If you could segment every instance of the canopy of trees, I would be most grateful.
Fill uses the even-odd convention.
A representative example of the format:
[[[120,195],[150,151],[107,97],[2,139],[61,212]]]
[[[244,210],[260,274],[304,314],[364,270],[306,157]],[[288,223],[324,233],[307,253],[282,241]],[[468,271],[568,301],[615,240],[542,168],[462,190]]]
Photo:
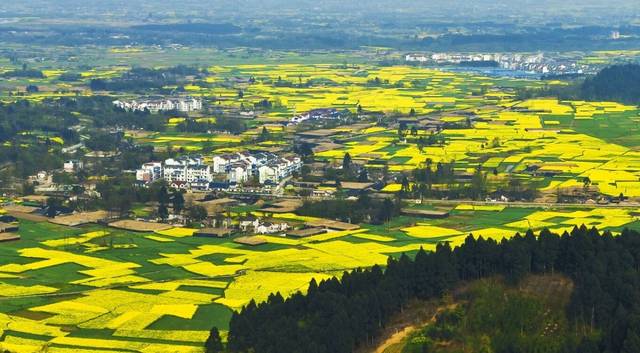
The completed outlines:
[[[499,242],[469,236],[461,247],[451,249],[448,244],[439,244],[434,252],[419,251],[413,260],[404,254],[399,259],[389,258],[386,269],[376,266],[370,269],[345,272],[341,280],[335,278],[318,283],[312,281],[306,295],[298,293],[285,300],[280,294],[272,294],[266,302],[259,304],[252,302],[231,318],[227,349],[232,352],[314,352],[351,352],[358,346],[369,343],[385,326],[392,315],[402,310],[411,298],[427,299],[441,296],[463,282],[501,274],[509,283],[516,283],[529,273],[548,273],[561,272],[573,280],[575,287],[568,309],[568,314],[579,340],[567,340],[567,345],[549,345],[549,352],[639,352],[640,348],[638,337],[640,319],[640,233],[626,229],[616,238],[607,232],[603,234],[583,226],[561,236],[543,230],[537,238],[532,232]],[[513,350],[492,347],[495,352],[539,352],[539,345],[534,341],[529,345],[522,345]]]
[[[594,77],[586,79],[582,86],[582,98],[590,100],[613,101],[636,105],[640,104],[640,65],[636,64],[629,64],[625,65],[617,65],[606,68],[601,71]]]

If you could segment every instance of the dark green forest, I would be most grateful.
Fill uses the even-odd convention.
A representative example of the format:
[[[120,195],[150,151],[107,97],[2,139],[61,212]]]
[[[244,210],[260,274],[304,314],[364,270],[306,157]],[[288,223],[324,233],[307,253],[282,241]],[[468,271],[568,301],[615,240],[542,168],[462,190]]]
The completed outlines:
[[[623,65],[615,65],[602,69],[599,73],[594,76],[583,79],[573,79],[568,86],[551,86],[540,89],[522,89],[517,92],[518,99],[526,99],[536,97],[543,97],[548,96],[557,97],[562,100],[612,101],[618,102],[631,105],[640,105],[640,64],[625,64]]]
[[[529,274],[563,274],[572,280],[575,286],[566,309],[569,330],[563,335],[539,335],[534,339],[524,339],[525,330],[505,330],[501,335],[487,338],[488,352],[536,352],[627,353],[640,352],[640,233],[625,229],[619,237],[582,226],[559,236],[544,230],[536,237],[531,231],[500,242],[469,236],[463,245],[453,249],[446,243],[438,245],[435,252],[419,251],[413,259],[406,255],[389,259],[385,269],[380,266],[344,273],[342,278],[310,283],[307,294],[298,293],[285,300],[279,293],[272,294],[266,302],[258,304],[252,302],[240,312],[234,313],[230,325],[227,351],[232,352],[274,353],[279,352],[352,352],[358,347],[369,344],[385,327],[393,315],[405,309],[410,300],[439,298],[466,282],[500,275],[507,283],[516,284]],[[516,297],[496,303],[495,316],[486,320],[500,323],[499,317],[540,314],[533,303],[525,302]],[[425,344],[422,352],[429,352],[429,346]],[[209,346],[208,352],[217,351]]]

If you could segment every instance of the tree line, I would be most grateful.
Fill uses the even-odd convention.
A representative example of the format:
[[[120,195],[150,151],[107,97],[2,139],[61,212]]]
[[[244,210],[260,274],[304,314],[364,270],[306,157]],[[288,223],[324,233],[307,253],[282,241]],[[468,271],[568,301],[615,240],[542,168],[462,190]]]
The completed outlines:
[[[543,352],[625,353],[640,352],[640,232],[626,229],[618,236],[582,226],[560,236],[543,229],[537,237],[531,232],[500,241],[469,236],[461,246],[453,249],[446,243],[438,244],[434,252],[418,251],[413,259],[404,254],[397,258],[390,257],[384,270],[382,266],[345,272],[341,279],[334,278],[320,282],[311,281],[306,295],[299,292],[286,299],[280,293],[272,294],[266,302],[258,304],[253,301],[240,311],[233,314],[230,324],[227,351],[267,353],[286,352],[325,353],[353,352],[359,346],[371,344],[393,315],[404,310],[411,298],[425,299],[438,298],[465,282],[498,275],[504,277],[508,283],[516,284],[527,274],[566,274],[575,284],[567,311],[576,338],[562,345],[549,345]],[[515,348],[499,350],[492,346],[494,352],[541,352],[539,344],[524,344]],[[216,336],[217,330],[212,330],[212,336],[206,343],[207,352],[219,352],[223,349]]]
[[[123,92],[146,90],[152,89],[157,90],[162,90],[166,86],[182,85],[188,83],[186,76],[194,76],[201,79],[206,72],[197,68],[183,65],[179,65],[174,67],[157,69],[135,67],[124,73],[119,77],[108,79],[103,79],[99,78],[90,80],[89,85],[92,91],[114,91]]]
[[[615,65],[602,69],[597,75],[581,80],[572,80],[569,85],[561,86],[548,86],[540,89],[534,88],[523,88],[518,90],[516,95],[518,99],[525,99],[548,96],[556,97],[562,100],[613,101],[631,105],[640,105],[640,65],[636,64],[626,64],[622,65]]]

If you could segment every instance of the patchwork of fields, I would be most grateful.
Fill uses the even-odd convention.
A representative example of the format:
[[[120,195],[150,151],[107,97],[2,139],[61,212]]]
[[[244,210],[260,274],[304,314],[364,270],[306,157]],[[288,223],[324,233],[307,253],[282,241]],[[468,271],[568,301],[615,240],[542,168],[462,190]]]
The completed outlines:
[[[21,241],[0,244],[0,349],[22,352],[199,352],[211,326],[227,327],[231,313],[254,299],[259,301],[278,291],[285,295],[305,290],[309,281],[340,275],[346,270],[386,263],[388,257],[433,248],[442,240],[458,246],[470,234],[498,240],[531,230],[547,228],[559,234],[582,224],[616,232],[625,227],[639,228],[640,208],[583,206],[571,208],[513,207],[501,205],[478,205],[461,202],[457,204],[415,204],[410,208],[448,210],[450,217],[434,220],[401,216],[382,226],[363,224],[359,230],[326,233],[302,239],[263,235],[268,244],[251,247],[227,240],[191,237],[194,230],[178,228],[156,233],[135,233],[92,225],[75,228],[25,221],[20,222]],[[208,150],[218,153],[250,148],[267,149],[291,143],[285,139],[257,142],[253,140],[263,127],[276,134],[293,134],[296,127],[280,125],[294,114],[325,107],[420,116],[430,114],[456,127],[445,127],[439,132],[445,143],[419,147],[416,141],[427,135],[423,130],[400,137],[398,131],[370,121],[363,128],[336,127],[331,130],[343,138],[333,148],[316,153],[314,158],[339,164],[346,153],[372,170],[387,165],[390,172],[410,172],[429,163],[453,163],[457,171],[472,173],[479,165],[486,173],[490,185],[504,184],[510,177],[524,180],[546,194],[562,189],[592,187],[602,194],[616,197],[621,194],[632,200],[640,196],[639,108],[607,102],[560,101],[553,99],[515,100],[512,88],[541,86],[542,82],[494,78],[405,66],[381,67],[366,65],[289,64],[212,66],[205,85],[192,84],[184,87],[189,94],[206,98],[227,109],[249,107],[262,100],[273,102],[274,108],[247,122],[250,129],[240,135],[180,133],[174,129],[181,118],[168,119],[166,132],[128,132],[137,143],[162,147],[183,148],[186,152]],[[83,78],[115,77],[121,68],[115,67],[83,71]],[[273,215],[301,224],[311,219],[291,214]],[[56,93],[44,91],[27,97],[34,100],[55,97]],[[254,78],[256,83],[228,85],[234,78]],[[383,192],[399,192],[401,184],[387,184]],[[45,71],[47,78],[59,76],[64,70]],[[215,116],[202,116],[197,119],[215,120]]]
[[[542,84],[538,81],[509,80],[405,66],[395,67],[315,65],[248,65],[211,67],[209,81],[214,87],[189,86],[190,94],[216,99],[219,105],[238,108],[266,98],[278,107],[249,122],[251,129],[240,135],[199,135],[168,132],[151,134],[136,138],[139,143],[197,151],[207,146],[219,152],[232,152],[246,147],[265,125],[273,133],[294,133],[293,127],[277,125],[297,113],[319,108],[331,107],[356,111],[359,106],[365,111],[395,113],[437,114],[442,122],[459,125],[440,132],[446,142],[419,148],[417,139],[429,137],[420,129],[417,135],[408,133],[399,141],[397,130],[372,125],[366,129],[352,130],[348,127],[335,127],[335,135],[353,136],[340,147],[318,153],[316,159],[340,162],[346,152],[369,168],[379,168],[385,163],[391,172],[409,171],[424,166],[427,160],[434,164],[441,162],[453,162],[457,170],[472,173],[477,166],[490,173],[489,181],[495,184],[503,183],[510,176],[535,184],[543,193],[582,186],[586,177],[601,194],[612,196],[640,197],[640,178],[639,129],[640,111],[635,107],[608,102],[560,101],[553,99],[535,99],[518,102],[509,91],[500,88],[535,87]],[[244,96],[239,100],[237,87],[225,88],[223,84],[233,77],[254,77],[259,83],[242,86]],[[267,149],[282,145],[284,140],[251,144],[252,148]],[[309,87],[291,87],[278,82],[309,82],[323,82]],[[459,127],[467,122],[468,116],[474,117],[467,129]],[[387,190],[392,191],[399,186],[390,185]],[[537,173],[524,173],[534,167]],[[545,84],[561,84],[553,81]]]
[[[438,241],[449,241],[455,247],[470,233],[499,240],[527,230],[549,228],[555,232],[570,231],[574,225],[596,226],[616,231],[624,227],[636,227],[640,209],[549,209],[459,204],[447,219],[431,220],[402,216],[385,226],[364,225],[359,230],[334,232],[298,239],[263,235],[268,244],[252,247],[234,243],[229,240],[192,237],[189,229],[176,229],[154,233],[134,233],[95,226],[71,228],[45,223],[21,222],[21,241],[0,246],[0,319],[3,337],[0,347],[20,352],[39,352],[46,347],[48,352],[94,351],[98,349],[110,352],[199,352],[211,326],[226,327],[232,310],[238,309],[252,300],[265,300],[270,293],[278,291],[285,295],[304,289],[312,278],[319,280],[341,274],[344,270],[386,263],[387,256],[416,252],[420,248],[433,249]],[[309,221],[310,218],[283,214],[288,221]],[[431,209],[429,205],[415,205],[421,209]]]

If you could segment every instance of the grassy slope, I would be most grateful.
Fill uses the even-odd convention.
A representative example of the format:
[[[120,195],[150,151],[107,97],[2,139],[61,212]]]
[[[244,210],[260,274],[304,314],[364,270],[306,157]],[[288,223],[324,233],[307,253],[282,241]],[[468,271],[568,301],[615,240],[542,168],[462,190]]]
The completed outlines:
[[[361,353],[400,353],[408,351],[411,340],[417,336],[421,331],[434,323],[436,315],[450,309],[461,306],[466,307],[469,301],[473,301],[477,290],[485,286],[502,286],[502,279],[492,278],[468,283],[455,290],[452,294],[441,299],[426,301],[414,301],[410,303],[406,310],[395,317],[387,328],[374,344],[366,347],[362,347],[356,352]],[[516,288],[510,287],[505,289],[504,293],[513,293],[530,296],[544,303],[547,307],[564,317],[564,308],[568,304],[573,288],[573,284],[568,278],[558,275],[532,275],[523,280]],[[457,343],[451,342],[440,347],[436,352],[446,352],[460,348]]]

